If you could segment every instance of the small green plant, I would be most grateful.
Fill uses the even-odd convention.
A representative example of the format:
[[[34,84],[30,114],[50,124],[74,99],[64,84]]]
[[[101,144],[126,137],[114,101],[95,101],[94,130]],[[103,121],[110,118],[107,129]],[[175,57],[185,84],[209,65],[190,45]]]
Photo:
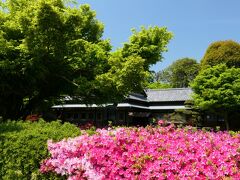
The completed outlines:
[[[240,134],[240,131],[228,131],[231,136],[236,136]]]
[[[212,127],[202,127],[202,131],[207,132],[212,130]]]
[[[110,128],[113,124],[113,122],[112,121],[108,121],[108,125]]]
[[[220,128],[220,126],[216,126],[215,129],[217,132],[220,131],[221,126]]]
[[[92,127],[86,130],[84,131],[86,131],[88,135],[92,135],[96,134],[96,128],[97,127],[93,126]]]
[[[157,123],[157,119],[154,117],[150,119],[150,124],[152,125],[156,125]]]

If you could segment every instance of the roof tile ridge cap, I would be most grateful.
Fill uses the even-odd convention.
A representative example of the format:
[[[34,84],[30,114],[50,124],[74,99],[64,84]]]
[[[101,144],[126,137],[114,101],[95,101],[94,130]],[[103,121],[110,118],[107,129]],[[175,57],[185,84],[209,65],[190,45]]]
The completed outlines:
[[[174,90],[184,90],[193,89],[189,87],[186,88],[170,88],[156,89],[147,89],[147,91],[161,91]]]

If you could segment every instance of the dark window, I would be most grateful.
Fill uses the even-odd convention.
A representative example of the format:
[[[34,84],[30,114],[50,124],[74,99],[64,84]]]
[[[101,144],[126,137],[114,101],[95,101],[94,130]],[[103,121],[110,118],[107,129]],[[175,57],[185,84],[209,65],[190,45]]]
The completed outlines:
[[[125,119],[124,116],[124,112],[120,112],[119,115],[119,120],[124,120]]]
[[[78,119],[79,118],[79,114],[78,113],[74,113],[73,117],[74,119]]]
[[[71,118],[72,115],[70,113],[66,113],[66,118]]]
[[[97,119],[100,120],[101,120],[102,116],[102,114],[101,113],[97,113]]]
[[[216,115],[207,115],[206,117],[208,122],[217,122],[218,119]]]
[[[111,111],[109,113],[108,111],[107,118],[109,120],[110,120],[114,121],[115,119],[115,112]]]
[[[88,118],[92,120],[94,118],[94,114],[93,113],[89,113]]]
[[[86,113],[82,113],[81,119],[86,119]]]

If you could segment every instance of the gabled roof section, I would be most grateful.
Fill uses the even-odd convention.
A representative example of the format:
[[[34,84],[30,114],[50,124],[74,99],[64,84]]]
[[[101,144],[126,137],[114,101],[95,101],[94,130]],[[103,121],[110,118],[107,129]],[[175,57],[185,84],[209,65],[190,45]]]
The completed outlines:
[[[147,96],[147,100],[150,102],[163,102],[180,101],[184,101],[193,99],[191,97],[192,92],[193,92],[191,88],[170,88],[168,89],[147,89],[146,92]]]
[[[148,102],[147,97],[143,94],[135,93],[131,93],[128,97],[128,99],[137,100],[139,101]]]

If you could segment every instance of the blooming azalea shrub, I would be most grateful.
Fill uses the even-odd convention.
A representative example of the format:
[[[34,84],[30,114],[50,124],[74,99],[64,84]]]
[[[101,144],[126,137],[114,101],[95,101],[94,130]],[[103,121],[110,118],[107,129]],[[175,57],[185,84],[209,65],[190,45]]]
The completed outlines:
[[[86,133],[81,136],[62,141],[55,143],[50,140],[48,143],[48,148],[51,154],[50,158],[43,161],[40,170],[43,173],[53,172],[60,175],[65,176],[70,180],[85,179],[95,180],[106,179],[186,179],[225,179],[223,178],[239,179],[240,175],[240,169],[239,165],[240,159],[240,135],[236,134],[233,136],[226,132],[206,132],[188,127],[184,129],[175,128],[171,125],[166,127],[127,128],[120,128],[108,130],[98,129],[96,134],[90,136]]]

